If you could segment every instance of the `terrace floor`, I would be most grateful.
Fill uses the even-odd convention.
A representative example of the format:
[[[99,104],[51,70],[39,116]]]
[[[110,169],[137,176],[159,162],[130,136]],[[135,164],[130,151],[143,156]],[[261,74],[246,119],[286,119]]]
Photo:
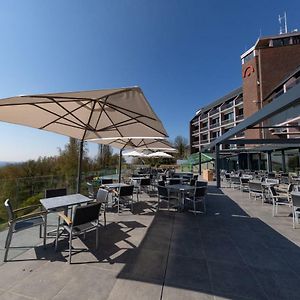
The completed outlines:
[[[207,197],[207,215],[194,215],[187,212],[181,213],[163,210],[156,213],[153,207],[156,199],[143,195],[141,202],[136,205],[134,215],[125,210],[121,215],[108,213],[108,226],[101,228],[99,250],[94,250],[94,234],[88,234],[85,240],[74,240],[74,247],[79,249],[72,257],[73,265],[68,265],[67,243],[62,240],[56,254],[50,240],[45,251],[41,245],[36,229],[22,232],[16,235],[12,245],[28,245],[25,249],[11,249],[9,256],[12,260],[0,266],[0,299],[120,299],[129,300],[140,299],[267,299],[300,299],[300,229],[292,229],[292,221],[287,208],[279,208],[280,216],[271,217],[271,206],[267,204],[262,205],[260,201],[249,200],[248,194],[227,188],[218,189],[211,184]],[[6,232],[1,232],[0,237],[0,253],[3,257],[3,246]],[[55,225],[55,215],[51,218]],[[35,244],[33,248],[28,247]]]

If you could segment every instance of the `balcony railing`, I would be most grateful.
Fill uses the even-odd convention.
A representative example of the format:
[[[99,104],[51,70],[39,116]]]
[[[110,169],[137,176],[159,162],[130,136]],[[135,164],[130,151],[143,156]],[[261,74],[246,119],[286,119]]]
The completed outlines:
[[[243,98],[239,98],[235,100],[235,104],[238,105],[242,103],[243,103]]]
[[[243,114],[241,115],[237,115],[236,117],[236,121],[239,121],[244,119],[244,115]]]
[[[211,124],[210,127],[212,129],[220,126],[220,124],[218,123],[213,123],[215,124]]]
[[[223,120],[222,123],[222,125],[229,124],[233,122],[233,119],[226,119],[228,120]]]
[[[233,103],[226,103],[228,104],[223,104],[222,106],[222,110],[223,110],[233,107]]]
[[[215,108],[217,109],[213,109],[210,111],[210,115],[213,115],[219,113],[219,108]]]
[[[205,126],[200,128],[200,131],[204,131],[208,130],[208,126],[207,125]]]
[[[202,120],[208,117],[208,113],[204,114],[203,113],[200,117],[201,121]]]

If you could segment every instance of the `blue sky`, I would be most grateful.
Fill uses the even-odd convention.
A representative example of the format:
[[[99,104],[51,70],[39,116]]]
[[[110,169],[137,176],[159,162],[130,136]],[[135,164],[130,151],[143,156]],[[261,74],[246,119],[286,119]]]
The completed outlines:
[[[300,28],[300,1],[250,1],[230,0],[226,1],[204,0],[135,0],[79,1],[72,0],[24,1],[2,0],[0,4],[0,34],[1,38],[0,57],[0,98],[24,94],[86,90],[130,86],[137,85],[141,87],[150,103],[163,122],[172,140],[177,135],[189,136],[188,123],[197,109],[241,85],[241,71],[240,54],[253,45],[260,34],[263,36],[277,34],[279,30],[278,15],[287,12],[289,29]],[[68,139],[59,135],[15,125],[0,123],[0,161],[20,161],[58,153],[58,147],[63,147]],[[96,146],[89,145],[90,155],[96,154]]]

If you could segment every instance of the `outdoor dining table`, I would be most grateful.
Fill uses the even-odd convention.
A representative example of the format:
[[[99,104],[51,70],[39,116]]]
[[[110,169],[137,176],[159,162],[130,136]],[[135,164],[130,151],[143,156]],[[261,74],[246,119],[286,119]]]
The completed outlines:
[[[77,205],[83,204],[91,201],[92,200],[88,197],[81,194],[70,194],[72,195],[67,195],[55,197],[46,198],[40,199],[40,202],[47,212],[59,211],[60,209],[63,210],[65,215],[68,215],[68,208]],[[47,221],[46,219],[45,225],[47,228]],[[71,211],[71,218],[72,216],[72,209]]]
[[[168,189],[176,190],[177,191],[179,195],[179,199],[181,204],[181,208],[185,207],[184,206],[184,197],[187,192],[192,191],[195,189],[195,186],[188,185],[184,184],[175,184],[173,185],[166,185],[165,187]]]
[[[45,209],[46,210],[50,212],[51,211],[55,211],[59,209],[66,209],[71,206],[82,204],[91,201],[91,199],[86,196],[79,194],[70,194],[72,195],[68,195],[55,197],[40,199],[40,202]]]

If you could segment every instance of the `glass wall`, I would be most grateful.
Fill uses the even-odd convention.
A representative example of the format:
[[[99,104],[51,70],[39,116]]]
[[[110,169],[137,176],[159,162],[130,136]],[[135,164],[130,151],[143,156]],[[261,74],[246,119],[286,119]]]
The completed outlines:
[[[297,149],[293,149],[291,150],[285,150],[285,154],[286,170],[288,172],[298,172],[299,170],[299,150]]]

